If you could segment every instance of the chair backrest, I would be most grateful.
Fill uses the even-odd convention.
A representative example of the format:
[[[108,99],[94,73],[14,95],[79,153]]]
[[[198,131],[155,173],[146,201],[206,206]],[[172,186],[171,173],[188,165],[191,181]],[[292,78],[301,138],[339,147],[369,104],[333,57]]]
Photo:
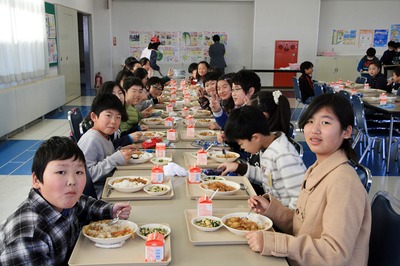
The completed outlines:
[[[350,160],[348,163],[354,168],[356,172],[359,177],[361,182],[365,188],[367,192],[368,193],[369,193],[372,183],[372,174],[370,170],[366,167],[362,165],[357,162]]]
[[[325,91],[325,93],[334,93],[334,89],[330,86],[326,86]]]
[[[292,143],[292,144],[295,148],[299,154],[301,158],[302,156],[303,158],[304,149],[302,145],[293,139],[289,137],[288,138],[289,142]]]
[[[321,85],[315,83],[313,84],[314,90],[314,92],[315,96],[319,96],[319,95],[323,94],[323,90]]]
[[[368,134],[368,130],[367,128],[365,115],[363,103],[360,97],[356,95],[354,95],[351,97],[352,107],[353,105],[353,110],[355,117],[355,123],[358,130],[365,134]]]
[[[83,120],[81,112],[79,108],[73,108],[69,111],[68,112],[68,120],[70,125],[72,136],[75,142],[78,142],[81,136],[79,128],[79,125],[82,121]]]
[[[93,127],[93,121],[91,120],[87,121],[83,120],[79,125],[79,131],[81,135],[82,135],[88,131],[89,129]]]
[[[295,93],[295,99],[300,102],[302,102],[301,92],[300,89],[299,85],[298,80],[297,78],[293,76],[292,78],[294,91]]]
[[[351,95],[348,91],[344,90],[340,90],[339,93],[339,94],[343,95],[351,104]]]
[[[355,83],[360,84],[365,84],[367,80],[367,78],[365,77],[357,77],[355,81]]]
[[[368,264],[369,266],[382,265],[388,266],[393,265],[400,265],[400,214],[395,211],[392,205],[396,206],[398,210],[400,207],[400,201],[386,191],[378,191],[374,196],[371,203],[372,221],[369,249],[369,257]]]

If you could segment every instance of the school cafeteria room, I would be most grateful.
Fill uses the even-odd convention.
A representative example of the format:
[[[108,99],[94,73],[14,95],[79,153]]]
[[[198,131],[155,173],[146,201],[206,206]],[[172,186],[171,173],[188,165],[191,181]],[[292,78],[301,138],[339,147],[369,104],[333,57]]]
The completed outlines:
[[[112,242],[97,242],[82,232],[64,260],[69,265],[346,265],[400,265],[400,161],[400,98],[398,69],[400,65],[400,0],[279,0],[1,0],[0,5],[1,37],[0,104],[0,224],[5,222],[32,191],[41,192],[32,188],[32,164],[35,153],[42,143],[55,136],[64,136],[76,140],[85,135],[79,125],[90,112],[93,101],[105,82],[117,80],[117,74],[126,66],[129,56],[138,60],[143,56],[142,51],[155,42],[159,44],[145,80],[153,76],[166,80],[161,96],[151,105],[150,118],[140,118],[143,129],[136,144],[150,158],[139,164],[129,159],[125,165],[117,165],[103,181],[103,187],[96,197],[110,203],[125,202],[132,208],[127,221],[138,228],[135,238]],[[274,165],[270,172],[263,163],[270,147],[259,146],[256,165],[245,159],[234,145],[224,139],[224,126],[219,123],[217,112],[223,112],[227,116],[226,125],[235,125],[234,116],[255,103],[258,93],[270,93],[278,105],[278,97],[286,97],[289,103],[286,111],[290,128],[285,138],[304,169],[297,187],[294,206],[287,205],[277,191],[287,184],[273,179],[280,166]],[[345,171],[336,169],[336,180],[316,182],[314,176],[325,172],[318,168],[326,156],[321,154],[308,130],[321,112],[332,114],[344,131],[342,118],[329,105],[313,109],[317,104],[313,97],[336,97],[346,96],[345,104],[353,111],[355,125],[339,138],[355,151],[356,159],[345,165]],[[153,182],[154,167],[158,168],[156,145],[143,147],[143,140],[159,137],[166,145],[163,177],[168,191],[161,196],[141,191],[125,193],[114,186],[110,180],[139,176],[148,177],[148,184]],[[221,173],[215,170],[228,160],[229,153],[240,161],[230,175],[209,182],[220,182],[233,185],[234,193],[223,194],[219,189],[210,191],[190,178],[198,165],[203,177],[209,170],[217,176]],[[270,221],[270,226],[245,234],[225,224],[232,213],[245,219],[252,216]],[[158,226],[168,228],[162,238],[162,259],[154,261],[149,257],[151,238],[139,234],[145,226]],[[240,90],[252,92],[243,103],[226,112],[219,95],[219,80],[229,81],[231,98]],[[214,94],[210,93],[197,68],[197,77],[192,77],[189,66],[206,60],[208,68],[205,80],[214,80]],[[369,64],[360,70],[359,66],[364,58],[370,60],[386,85],[381,89],[371,86],[375,77]],[[227,64],[222,67],[216,65],[210,50],[217,42],[224,50],[221,56]],[[223,225],[207,230],[196,225],[200,217],[210,217]],[[6,228],[3,224],[0,229],[0,265],[7,249]],[[362,190],[357,190],[359,184],[338,185],[348,172],[361,179]],[[313,95],[307,99],[302,98],[302,75],[307,75]],[[258,89],[244,87],[247,81],[238,72],[258,78],[261,85]],[[199,215],[203,196],[212,202],[211,213]],[[250,137],[236,139],[241,147],[258,140],[259,132]],[[390,51],[394,59],[385,62],[380,59]],[[218,79],[209,78],[213,68],[219,70]],[[198,150],[208,149],[209,154],[201,160]],[[322,134],[334,130],[312,129]],[[166,117],[174,117],[172,124],[167,125]],[[130,89],[120,85],[126,91],[125,106]],[[199,97],[207,100],[209,105],[204,107]],[[239,175],[240,166],[249,168]],[[217,98],[219,111],[213,110]],[[347,230],[338,232],[342,223]],[[368,53],[372,47],[375,54],[371,57]],[[195,128],[194,134],[188,133],[191,126]],[[388,47],[389,40],[394,42],[394,47]],[[298,119],[307,114],[306,122]],[[124,147],[114,147],[117,153]],[[343,203],[343,208],[331,207]],[[315,181],[315,188],[307,188]]]

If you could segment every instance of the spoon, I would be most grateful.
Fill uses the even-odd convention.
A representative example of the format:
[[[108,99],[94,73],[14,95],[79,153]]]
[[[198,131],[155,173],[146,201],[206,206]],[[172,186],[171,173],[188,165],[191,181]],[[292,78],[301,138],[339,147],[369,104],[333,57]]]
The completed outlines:
[[[247,186],[242,183],[240,183],[240,188],[241,190],[245,190],[248,196],[250,196],[250,195],[247,189]]]
[[[215,191],[210,198],[211,201],[214,196],[215,196],[219,189],[215,190]]]
[[[207,149],[204,151],[208,152],[208,151],[214,144],[215,143],[211,143]]]
[[[116,216],[113,220],[109,222],[109,225],[112,225],[118,222],[119,220],[119,216],[122,211],[123,210],[119,210],[116,215]]]

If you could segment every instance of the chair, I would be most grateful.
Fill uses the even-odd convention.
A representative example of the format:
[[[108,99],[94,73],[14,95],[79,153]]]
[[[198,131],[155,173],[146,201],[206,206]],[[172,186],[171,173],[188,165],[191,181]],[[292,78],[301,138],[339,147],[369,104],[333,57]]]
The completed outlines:
[[[91,177],[88,170],[87,166],[85,166],[86,170],[86,184],[83,193],[85,195],[90,196],[98,200],[95,188]]]
[[[370,170],[366,167],[362,165],[357,162],[350,160],[348,163],[354,168],[356,172],[359,177],[361,182],[365,188],[367,192],[368,193],[369,193],[372,183],[372,174]]]
[[[313,84],[314,90],[314,92],[315,96],[319,96],[319,95],[323,94],[323,90],[321,85],[315,83]]]
[[[292,119],[295,112],[301,103],[302,105],[303,103],[303,107],[299,115],[299,117],[300,117],[305,108],[306,108],[311,101],[311,97],[307,99],[307,100],[303,102],[301,95],[301,93],[299,85],[298,80],[296,77],[292,77],[294,91],[295,93],[295,98],[297,102],[297,105],[294,111],[293,111],[291,119]]]
[[[326,86],[325,91],[325,93],[334,93],[334,88],[333,88],[330,86]]]
[[[393,209],[393,204],[398,210],[400,207],[400,201],[386,191],[378,191],[373,197],[371,205],[372,222],[369,249],[369,253],[368,266],[384,265],[387,266],[396,265],[396,266],[400,265],[400,214]]]
[[[81,135],[82,135],[88,131],[89,129],[93,127],[93,121],[89,120],[90,121],[83,120],[79,125],[79,131]]]
[[[365,84],[367,82],[367,78],[365,77],[357,77],[355,81],[356,84]]]
[[[348,91],[344,90],[340,90],[339,93],[340,94],[344,96],[349,102],[350,104],[351,102],[351,95]]]
[[[304,149],[302,145],[293,139],[289,137],[288,138],[289,142],[293,145],[299,154],[301,158],[303,157]]]
[[[82,115],[82,114],[79,108],[73,108],[69,111],[68,112],[68,120],[70,125],[71,131],[71,138],[77,143],[82,135],[80,132],[79,125],[83,120]]]

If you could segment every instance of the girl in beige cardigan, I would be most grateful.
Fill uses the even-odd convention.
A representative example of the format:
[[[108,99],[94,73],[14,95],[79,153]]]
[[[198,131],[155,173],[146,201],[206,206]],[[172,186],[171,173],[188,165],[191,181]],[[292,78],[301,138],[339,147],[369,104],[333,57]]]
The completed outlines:
[[[254,251],[269,256],[286,257],[291,265],[367,265],[371,224],[371,212],[367,193],[353,168],[347,163],[349,159],[356,159],[355,154],[350,145],[349,141],[352,131],[354,117],[351,105],[345,98],[337,94],[324,94],[315,98],[309,106],[299,121],[299,127],[303,129],[306,142],[312,151],[316,154],[317,160],[306,172],[295,211],[285,207],[276,199],[268,195],[251,197],[248,202],[250,207],[255,211],[267,216],[273,220],[274,225],[284,233],[261,231],[248,233],[246,237],[250,248]]]

